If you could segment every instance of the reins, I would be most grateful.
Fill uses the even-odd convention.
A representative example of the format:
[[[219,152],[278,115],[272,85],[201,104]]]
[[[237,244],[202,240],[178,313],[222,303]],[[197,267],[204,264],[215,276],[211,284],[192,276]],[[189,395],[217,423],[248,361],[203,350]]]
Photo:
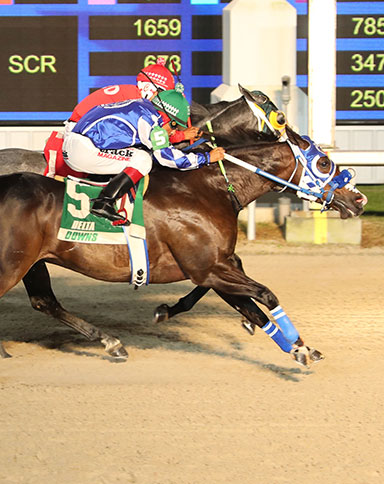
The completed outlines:
[[[224,165],[223,164],[222,160],[219,160],[218,163],[222,174],[224,178],[227,185],[227,190],[230,195],[232,205],[235,212],[237,215],[243,208],[243,207],[238,198],[235,192],[233,185],[229,182]],[[213,132],[211,121],[207,121],[206,123],[208,130],[210,133],[211,142],[214,148],[218,147],[217,146],[216,141]]]
[[[284,186],[284,187],[293,189],[297,192],[305,194],[309,197],[313,197],[312,200],[316,200],[323,197],[323,195],[327,193],[326,198],[323,203],[322,211],[329,209],[334,196],[334,192],[336,189],[344,187],[348,183],[349,183],[353,175],[348,169],[342,170],[339,174],[327,183],[331,186],[331,190],[326,190],[322,187],[318,186],[319,191],[315,191],[298,185],[267,172],[246,162],[226,153],[225,153],[224,158],[228,161],[244,168],[250,171],[273,181]],[[299,162],[303,165],[303,169],[308,172],[305,166],[305,161],[303,162],[303,155],[299,147],[288,141],[288,143],[298,163]],[[290,180],[293,179],[291,175]],[[297,165],[295,170],[297,170]]]
[[[286,134],[283,136],[273,127],[266,116],[249,100],[245,99],[247,103],[254,115],[258,119],[259,125],[262,120],[268,127],[280,140],[280,142],[286,142],[291,150],[295,160],[295,167],[288,180],[285,180],[226,153],[225,152],[224,159],[277,183],[284,187],[278,192],[281,193],[288,188],[290,188],[295,191],[300,198],[306,198],[312,201],[323,198],[326,195],[321,211],[328,210],[333,200],[335,190],[343,187],[351,181],[353,174],[347,169],[342,170],[339,175],[321,182],[308,168],[308,160],[299,146],[289,140]],[[229,181],[221,159],[218,163],[228,189],[234,209],[237,213],[243,208],[237,197],[233,186]],[[212,121],[218,116],[227,110],[229,106],[226,106],[206,122],[209,133],[202,130],[203,134],[209,136],[211,143],[207,142],[213,148],[217,147],[216,143],[215,134],[212,127]],[[303,171],[299,185],[292,182],[298,168],[300,162],[302,166]],[[201,138],[188,147],[187,152],[208,140]],[[313,189],[300,185],[305,184],[304,177],[308,177],[315,188]],[[330,189],[326,191],[324,187],[330,184]],[[313,146],[313,141],[309,140],[311,146]]]
[[[308,167],[308,160],[304,153],[298,145],[291,142],[286,133],[278,132],[272,125],[263,111],[257,107],[255,103],[245,98],[245,100],[254,115],[257,119],[259,127],[262,121],[266,124],[272,133],[276,135],[280,142],[287,142],[294,156],[296,165],[288,180],[285,180],[230,155],[226,153],[224,159],[243,167],[259,175],[269,179],[283,186],[280,193],[289,188],[295,190],[298,196],[302,198],[306,198],[312,201],[326,197],[323,202],[322,211],[329,209],[333,199],[335,190],[343,187],[349,183],[354,175],[347,169],[342,170],[339,175],[330,179],[328,178],[322,182],[312,174]],[[298,168],[300,162],[303,170],[299,185],[292,183]],[[300,185],[305,184],[304,177],[309,178],[316,189],[306,188]],[[206,123],[212,140],[213,132],[211,122],[214,118]],[[326,191],[324,187],[330,184],[330,189]],[[313,147],[313,142],[308,138],[309,144]],[[217,113],[215,117],[225,111],[225,109]],[[225,174],[226,182],[227,178]]]

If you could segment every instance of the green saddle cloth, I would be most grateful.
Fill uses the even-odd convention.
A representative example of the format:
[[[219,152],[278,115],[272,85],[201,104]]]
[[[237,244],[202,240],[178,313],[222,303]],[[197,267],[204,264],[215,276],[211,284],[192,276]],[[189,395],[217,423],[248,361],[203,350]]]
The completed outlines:
[[[73,178],[65,178],[66,188],[63,205],[63,210],[60,227],[58,234],[58,239],[61,240],[84,243],[109,244],[128,244],[122,227],[113,225],[109,220],[95,216],[90,213],[91,199],[97,198],[103,187],[99,185],[90,184],[84,181]],[[136,236],[145,239],[145,233],[143,211],[143,201],[144,179],[141,179],[137,186],[134,204],[129,201],[127,196],[126,208],[131,225],[129,227],[130,232]]]

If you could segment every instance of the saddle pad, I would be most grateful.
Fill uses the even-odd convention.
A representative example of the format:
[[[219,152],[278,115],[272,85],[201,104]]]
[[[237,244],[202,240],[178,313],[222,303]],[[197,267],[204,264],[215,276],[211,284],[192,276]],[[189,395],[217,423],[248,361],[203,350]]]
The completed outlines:
[[[104,244],[126,244],[126,239],[122,228],[118,226],[113,226],[110,221],[90,214],[91,199],[97,198],[103,186],[97,184],[93,185],[71,178],[65,178],[66,188],[63,205],[63,210],[60,227],[58,234],[58,239],[61,240],[83,243]]]
[[[147,178],[140,180],[136,190],[135,203],[127,202],[124,207],[132,223],[128,226],[113,226],[111,222],[105,219],[90,214],[90,207],[91,199],[97,198],[103,187],[102,184],[89,183],[75,178],[67,177],[65,181],[66,185],[61,223],[58,235],[59,240],[88,243],[128,245],[131,270],[131,283],[138,287],[149,282],[149,264],[143,215],[143,194],[148,182]]]

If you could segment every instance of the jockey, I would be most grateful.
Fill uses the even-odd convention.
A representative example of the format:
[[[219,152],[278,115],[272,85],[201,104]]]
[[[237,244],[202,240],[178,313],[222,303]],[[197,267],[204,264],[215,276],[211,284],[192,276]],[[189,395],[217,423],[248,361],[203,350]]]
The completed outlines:
[[[153,160],[159,164],[171,168],[182,170],[196,169],[222,159],[224,155],[224,148],[218,147],[209,152],[185,154],[171,145],[169,138],[178,126],[186,129],[190,111],[188,102],[179,90],[169,90],[158,93],[151,102],[146,99],[134,100],[98,106],[84,115],[65,139],[63,147],[64,159],[71,169],[92,174],[117,174],[101,192],[91,209],[92,214],[114,221],[126,221],[115,211],[114,202],[133,187],[144,176],[151,171]]]
[[[77,105],[69,118],[65,123],[65,136],[70,132],[78,121],[92,108],[99,105],[125,101],[129,99],[147,99],[152,100],[159,92],[176,88],[173,75],[165,65],[165,58],[159,57],[157,63],[143,68],[136,77],[137,85],[131,85],[125,84],[108,86],[97,90],[90,94]],[[186,140],[195,140],[199,138],[199,128],[191,127],[183,131],[176,131],[172,137],[171,142],[176,143]]]

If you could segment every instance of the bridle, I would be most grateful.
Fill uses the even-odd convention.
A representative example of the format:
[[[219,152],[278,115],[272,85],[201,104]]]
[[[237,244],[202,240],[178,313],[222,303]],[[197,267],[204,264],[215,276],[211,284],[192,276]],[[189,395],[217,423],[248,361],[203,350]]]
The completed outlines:
[[[313,166],[322,157],[328,157],[308,136],[301,137],[309,143],[309,147],[303,150],[296,144],[289,140],[288,136],[285,130],[279,131],[275,129],[269,121],[263,110],[255,103],[246,98],[246,102],[255,116],[258,120],[260,127],[260,118],[264,121],[272,132],[278,137],[280,142],[287,142],[295,158],[295,168],[287,181],[280,178],[278,183],[283,184],[283,188],[279,192],[281,193],[289,187],[295,189],[298,197],[312,201],[322,200],[325,194],[326,196],[323,202],[322,211],[328,210],[333,200],[335,190],[343,187],[348,184],[354,175],[349,169],[342,170],[339,175],[335,176],[336,168],[335,163],[331,160],[331,169],[328,175],[321,176],[321,172],[317,177],[309,167],[310,162]],[[302,172],[298,186],[291,183],[298,169],[300,163],[302,167]],[[310,159],[310,152],[315,152],[315,156]],[[327,184],[331,188],[327,190],[324,188]]]
[[[323,177],[317,177],[309,168],[309,163],[315,164],[322,156],[326,157],[327,155],[315,145],[313,141],[307,136],[302,137],[311,145],[306,150],[302,150],[298,145],[293,143],[288,138],[286,141],[292,152],[295,158],[296,165],[288,181],[290,183],[297,171],[299,164],[302,166],[302,172],[296,193],[298,197],[311,201],[315,201],[322,198],[326,195],[323,201],[322,211],[329,209],[334,197],[335,190],[343,187],[348,184],[354,175],[349,169],[344,169],[335,177],[336,167],[335,163],[331,159],[331,169],[329,173]],[[315,146],[318,153],[312,160],[308,160],[308,151]],[[326,185],[331,187],[327,190],[325,189]],[[287,187],[286,185],[283,190]]]
[[[226,153],[224,157],[226,160],[243,167],[255,173],[271,180],[283,186],[280,193],[289,188],[295,191],[298,197],[304,199],[311,201],[323,200],[322,211],[329,210],[333,200],[335,190],[342,188],[348,184],[354,175],[349,169],[344,169],[335,177],[336,165],[331,159],[330,161],[332,165],[329,174],[322,176],[316,176],[309,167],[309,163],[315,164],[322,157],[328,157],[308,136],[301,137],[309,143],[309,148],[305,149],[301,149],[297,144],[290,141],[285,130],[279,131],[275,129],[269,121],[263,110],[258,106],[256,102],[252,102],[245,98],[248,105],[258,121],[258,126],[261,127],[260,121],[263,121],[277,138],[278,142],[286,142],[290,148],[295,158],[295,166],[288,180],[283,179],[243,161]],[[299,184],[291,183],[297,171],[300,164],[302,167],[302,173],[300,179]],[[212,117],[207,123],[207,127],[215,119],[230,107],[226,106]],[[188,151],[207,140],[201,139],[188,147]],[[312,149],[316,152],[316,156],[309,160],[309,154]],[[212,138],[214,133],[211,127],[210,133],[204,133]],[[326,185],[329,185],[330,189],[325,189]]]

